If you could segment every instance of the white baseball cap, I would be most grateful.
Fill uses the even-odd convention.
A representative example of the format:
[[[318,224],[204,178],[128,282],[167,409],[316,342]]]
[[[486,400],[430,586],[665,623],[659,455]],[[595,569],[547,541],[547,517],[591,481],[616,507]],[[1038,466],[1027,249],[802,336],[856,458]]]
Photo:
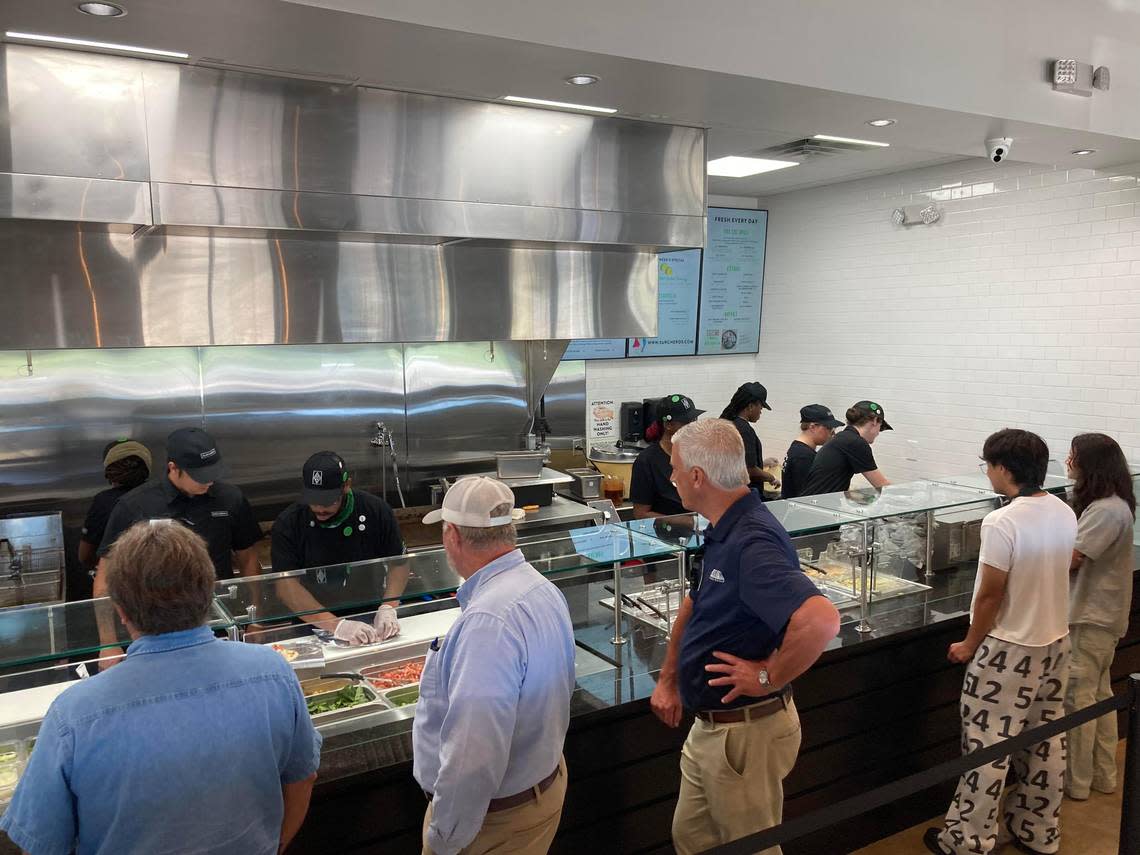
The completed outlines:
[[[421,521],[428,525],[443,521],[458,525],[476,528],[488,528],[506,525],[514,519],[509,512],[503,516],[491,516],[493,509],[504,504],[514,506],[514,493],[501,481],[486,476],[469,476],[460,479],[446,492],[441,508],[430,512]]]

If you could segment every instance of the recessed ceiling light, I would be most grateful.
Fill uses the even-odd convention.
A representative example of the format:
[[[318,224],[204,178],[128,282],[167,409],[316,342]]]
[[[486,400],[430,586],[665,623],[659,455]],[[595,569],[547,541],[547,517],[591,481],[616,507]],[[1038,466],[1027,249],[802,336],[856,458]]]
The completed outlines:
[[[890,143],[837,136],[825,134],[815,134],[813,139],[874,147],[889,147]]]
[[[92,16],[109,17],[118,17],[126,14],[126,10],[122,7],[114,3],[92,2],[82,2],[77,5],[78,11]]]
[[[87,47],[111,51],[123,52],[183,59],[189,59],[188,53],[121,44],[48,35],[8,31],[4,35],[9,39],[79,47]]]
[[[560,108],[607,114],[613,114],[619,112],[616,108],[593,106],[581,104],[509,95],[502,99],[509,102]]]
[[[896,120],[883,118],[884,119],[875,119],[867,121],[866,124],[878,128],[887,127],[896,124]]]
[[[800,165],[795,162],[736,156],[726,156],[708,162],[708,175],[712,176],[737,178],[750,176]]]
[[[597,83],[600,79],[598,76],[590,74],[576,74],[564,79],[567,84],[579,86],[591,85]]]
[[[1079,156],[1090,155],[1096,153],[1096,150],[1092,149],[1078,149],[1072,151],[1071,154]]]

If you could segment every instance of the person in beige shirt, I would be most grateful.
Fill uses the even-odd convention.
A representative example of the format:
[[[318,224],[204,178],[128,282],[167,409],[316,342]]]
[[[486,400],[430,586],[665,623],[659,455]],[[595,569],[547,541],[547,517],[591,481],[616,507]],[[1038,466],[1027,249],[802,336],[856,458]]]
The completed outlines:
[[[1067,465],[1074,482],[1073,505],[1078,517],[1078,532],[1073,554],[1069,618],[1072,655],[1070,676],[1066,696],[1066,714],[1112,697],[1111,670],[1117,644],[1127,631],[1133,584],[1133,533],[1136,501],[1129,468],[1120,446],[1109,436],[1094,433],[1074,436]],[[1066,795],[1075,800],[1087,800],[1091,790],[1112,794],[1116,788],[1117,715],[1112,712],[1070,731],[1065,787]]]

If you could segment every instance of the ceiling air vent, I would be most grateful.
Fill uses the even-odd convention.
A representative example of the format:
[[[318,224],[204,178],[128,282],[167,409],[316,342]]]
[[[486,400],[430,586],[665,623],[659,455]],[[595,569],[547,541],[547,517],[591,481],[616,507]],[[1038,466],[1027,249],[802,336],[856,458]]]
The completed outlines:
[[[756,154],[782,159],[797,158],[803,159],[849,153],[867,152],[868,146],[844,142],[808,138],[793,141],[764,149]]]

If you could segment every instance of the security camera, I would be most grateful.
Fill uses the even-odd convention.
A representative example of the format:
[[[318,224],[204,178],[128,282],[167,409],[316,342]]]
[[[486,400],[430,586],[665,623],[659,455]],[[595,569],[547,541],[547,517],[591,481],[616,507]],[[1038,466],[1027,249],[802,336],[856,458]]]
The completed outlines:
[[[992,163],[997,164],[1001,163],[1008,157],[1013,142],[1012,138],[995,138],[986,141],[988,156]]]

